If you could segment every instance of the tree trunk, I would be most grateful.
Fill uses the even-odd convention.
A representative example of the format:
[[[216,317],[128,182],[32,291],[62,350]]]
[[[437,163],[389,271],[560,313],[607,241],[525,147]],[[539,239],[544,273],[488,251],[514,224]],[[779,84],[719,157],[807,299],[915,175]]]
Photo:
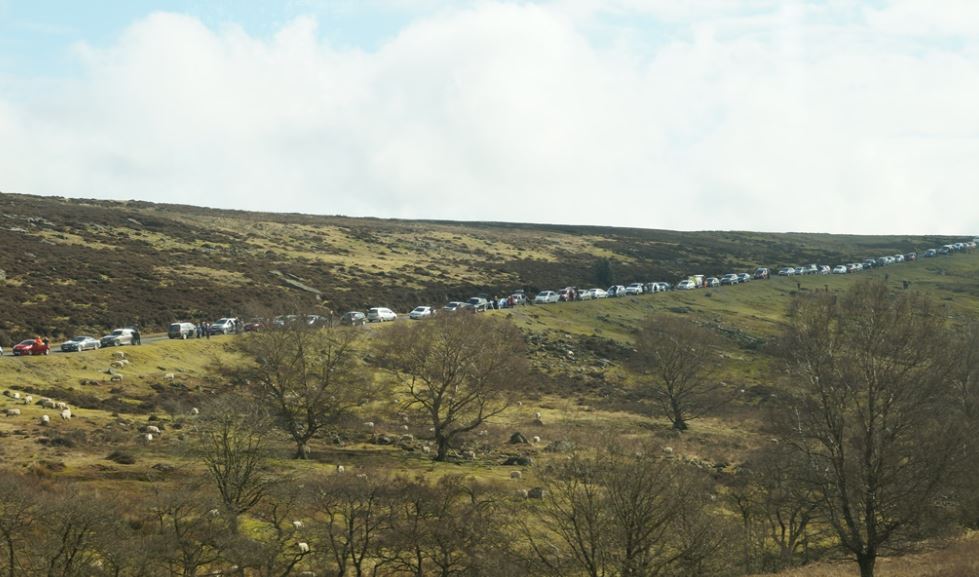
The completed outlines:
[[[295,458],[301,460],[306,460],[310,459],[310,450],[309,446],[307,442],[302,440],[297,440],[297,450]]]
[[[876,558],[876,554],[872,553],[865,554],[858,554],[857,559],[860,570],[860,577],[874,577]]]
[[[438,435],[436,439],[437,443],[437,453],[435,459],[436,461],[443,462],[447,460],[449,445],[448,438]]]
[[[673,420],[672,426],[673,430],[680,431],[684,431],[688,429],[688,426],[685,420],[680,416],[676,416]]]

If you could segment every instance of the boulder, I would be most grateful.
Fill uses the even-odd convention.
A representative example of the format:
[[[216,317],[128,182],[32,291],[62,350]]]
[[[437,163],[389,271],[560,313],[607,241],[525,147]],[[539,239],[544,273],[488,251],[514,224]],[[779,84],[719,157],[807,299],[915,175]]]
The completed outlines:
[[[528,499],[542,499],[545,494],[545,490],[541,487],[535,487],[528,490],[527,495]]]
[[[526,456],[510,456],[504,461],[503,466],[529,466],[533,465],[533,458]]]
[[[527,438],[519,432],[514,432],[511,436],[509,440],[509,444],[529,444]]]

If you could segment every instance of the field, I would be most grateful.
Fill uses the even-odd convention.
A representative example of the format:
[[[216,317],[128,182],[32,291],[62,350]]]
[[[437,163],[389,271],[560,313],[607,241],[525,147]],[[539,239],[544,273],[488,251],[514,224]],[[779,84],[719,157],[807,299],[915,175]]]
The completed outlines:
[[[942,243],[942,239],[842,237],[740,233],[687,233],[487,224],[422,223],[232,213],[182,207],[74,201],[3,195],[0,239],[11,244],[2,261],[6,276],[0,287],[5,303],[1,327],[10,334],[28,331],[55,335],[79,327],[95,329],[136,317],[157,328],[176,316],[192,318],[234,310],[256,314],[282,311],[285,301],[305,310],[342,309],[380,300],[403,307],[501,287],[554,288],[597,284],[592,268],[599,259],[613,259],[616,278],[671,279],[685,271],[744,269],[756,263],[830,262]],[[639,440],[706,470],[723,484],[750,452],[773,441],[765,423],[785,378],[769,347],[782,332],[789,304],[797,294],[821,291],[841,293],[863,278],[878,277],[896,291],[920,291],[940,304],[950,323],[957,325],[979,317],[979,254],[972,252],[902,264],[863,274],[777,278],[738,286],[519,308],[483,313],[511,319],[526,337],[534,379],[509,409],[462,441],[475,455],[438,464],[418,448],[430,440],[429,423],[415,413],[403,422],[396,400],[400,393],[385,370],[370,366],[371,378],[386,391],[342,420],[336,434],[314,440],[309,462],[292,459],[294,447],[284,435],[270,438],[274,468],[283,477],[312,478],[333,474],[339,464],[352,473],[434,479],[454,473],[507,492],[539,486],[541,475],[567,458],[565,446],[585,450]],[[205,472],[193,447],[196,407],[205,407],[216,394],[235,389],[230,370],[246,361],[233,346],[245,336],[228,336],[41,357],[0,358],[0,410],[20,409],[20,415],[0,416],[0,456],[6,469],[129,495],[143,495]],[[724,403],[680,435],[637,394],[639,379],[630,366],[636,328],[649,315],[676,316],[719,334]],[[966,536],[930,551],[881,561],[879,575],[951,577],[977,574],[975,538]],[[818,577],[853,574],[853,565],[825,561],[784,573],[790,577]],[[36,402],[45,397],[70,404],[74,418],[65,421]],[[516,481],[502,461],[517,454],[534,459]],[[408,433],[419,442],[409,447],[377,443],[379,436]],[[392,326],[365,327],[368,357],[374,341]],[[540,441],[516,447],[507,442],[515,431]],[[151,443],[142,435],[149,424],[163,430]],[[126,355],[125,366],[111,367],[120,351]]]

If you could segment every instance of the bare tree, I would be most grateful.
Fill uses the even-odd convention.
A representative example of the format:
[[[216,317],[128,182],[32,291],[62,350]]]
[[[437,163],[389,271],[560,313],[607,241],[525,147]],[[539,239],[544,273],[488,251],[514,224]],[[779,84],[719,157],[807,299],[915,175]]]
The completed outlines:
[[[293,523],[301,517],[302,505],[299,488],[291,483],[279,483],[270,488],[266,498],[248,513],[252,523],[247,534],[239,534],[238,538],[224,554],[225,558],[229,559],[247,575],[258,577],[287,577],[295,572],[304,559],[311,555],[311,551],[298,548],[298,543],[307,541],[307,529],[302,524],[297,527]]]
[[[366,400],[370,394],[370,376],[361,363],[359,346],[361,332],[343,327],[311,327],[303,323],[286,323],[283,327],[250,334],[237,345],[240,351],[255,362],[251,366],[236,371],[237,376],[253,390],[260,401],[268,405],[277,424],[292,438],[296,445],[296,458],[308,459],[310,455],[309,443],[325,429],[335,425],[343,414]]]
[[[644,451],[629,456],[608,452],[596,459],[587,459],[576,456],[559,468],[546,484],[546,494],[540,505],[535,507],[533,521],[526,525],[525,531],[539,568],[543,573],[557,576],[580,572],[591,577],[650,577],[658,575],[710,574],[709,565],[725,542],[720,520],[706,513],[710,495],[705,480],[675,461],[654,458]]]
[[[683,431],[689,427],[688,422],[716,406],[719,402],[720,384],[711,378],[717,364],[718,355],[714,349],[717,339],[713,333],[687,320],[665,315],[649,317],[642,325],[635,336],[636,353],[632,364],[642,377],[642,393],[652,400],[659,413],[671,420],[673,430]]]
[[[35,492],[29,489],[26,480],[19,476],[8,472],[0,472],[0,544],[4,548],[0,560],[0,569],[5,577],[14,577],[20,573],[20,557],[23,552],[22,548],[28,542],[30,533],[38,508]]]
[[[317,514],[317,522],[311,527],[318,549],[330,557],[337,576],[345,576],[351,573],[357,577],[370,575],[370,565],[376,566],[379,535],[388,522],[389,501],[383,485],[368,478],[345,476],[336,476],[322,480],[309,487],[309,505]]]
[[[528,373],[523,336],[515,326],[508,321],[475,314],[457,313],[440,315],[424,322],[392,326],[384,336],[380,349],[380,362],[394,372],[407,389],[409,399],[408,408],[420,409],[431,422],[437,447],[435,461],[445,461],[450,447],[456,438],[477,428],[488,420],[501,413],[511,404],[513,393],[526,383]]]
[[[197,440],[196,447],[199,458],[204,464],[223,505],[230,531],[237,534],[239,516],[254,508],[264,499],[270,487],[282,479],[273,479],[270,473],[266,442],[269,432],[267,415],[262,408],[232,395],[224,395],[205,406],[201,417],[197,422]]]
[[[798,385],[789,438],[807,461],[805,481],[818,495],[820,514],[832,528],[844,549],[854,556],[863,577],[872,577],[879,554],[888,548],[895,549],[922,535],[938,495],[947,488],[963,449],[962,428],[953,414],[954,394],[944,359],[948,341],[942,313],[928,300],[913,293],[893,293],[880,281],[861,282],[841,297],[823,294],[799,298],[793,303],[783,349]]]
[[[150,504],[150,513],[154,531],[153,540],[146,554],[171,577],[196,577],[220,561],[227,546],[227,525],[221,520],[221,511],[208,500],[202,497],[199,488],[192,485],[182,485],[156,493]]]

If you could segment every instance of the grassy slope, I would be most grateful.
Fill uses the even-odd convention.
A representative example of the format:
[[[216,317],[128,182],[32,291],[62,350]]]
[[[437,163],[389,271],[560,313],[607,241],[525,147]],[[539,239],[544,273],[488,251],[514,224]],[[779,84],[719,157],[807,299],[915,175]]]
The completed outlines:
[[[616,282],[671,280],[695,272],[718,273],[764,265],[849,261],[869,255],[891,254],[949,242],[944,237],[873,237],[735,232],[684,232],[575,226],[407,221],[235,212],[136,202],[92,201],[0,194],[0,266],[7,278],[0,287],[0,329],[12,339],[35,333],[56,335],[78,331],[93,332],[134,321],[159,328],[173,319],[280,313],[296,308],[319,312],[358,309],[383,304],[398,309],[522,287],[532,290],[596,284],[594,268],[599,259],[610,258]]]

